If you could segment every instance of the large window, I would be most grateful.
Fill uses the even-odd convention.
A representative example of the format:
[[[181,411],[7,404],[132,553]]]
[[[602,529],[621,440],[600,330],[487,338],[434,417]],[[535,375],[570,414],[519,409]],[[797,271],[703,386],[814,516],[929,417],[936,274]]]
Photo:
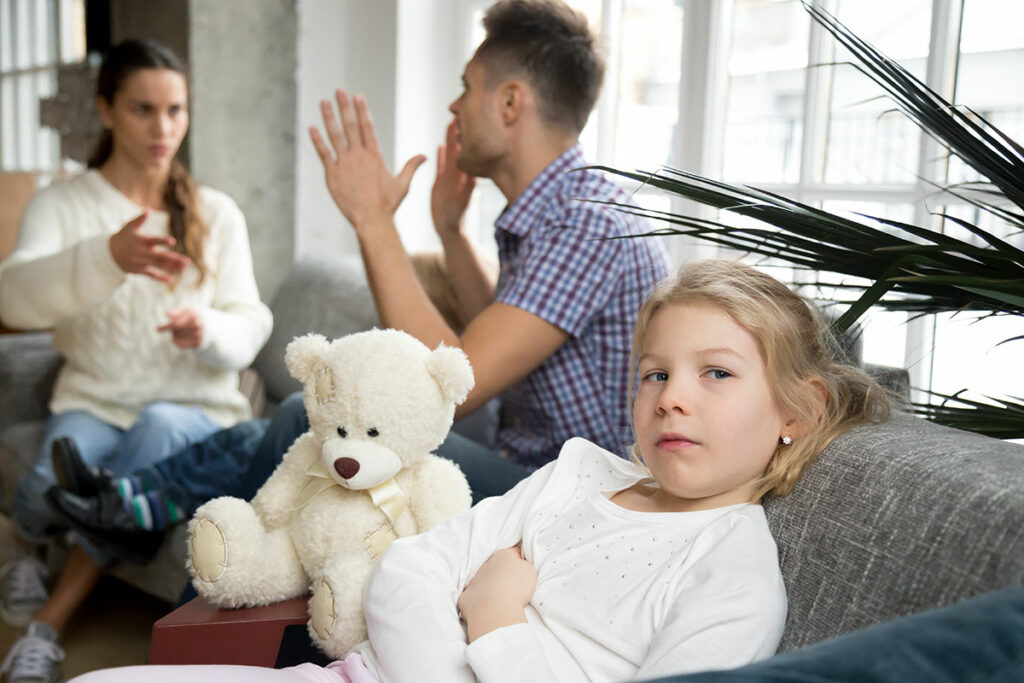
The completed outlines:
[[[0,171],[52,172],[60,167],[60,152],[57,132],[39,125],[39,99],[53,96],[57,89],[57,72],[60,64],[82,60],[85,54],[84,17],[84,0],[0,0]]]
[[[934,185],[976,179],[970,171],[947,156],[883,96],[879,88],[847,62],[851,59],[795,0],[567,0],[585,12],[602,34],[608,56],[608,71],[601,99],[582,139],[592,160],[630,170],[652,170],[668,165],[728,181],[756,185],[832,211],[860,212],[940,228],[936,213],[960,214],[995,231],[1007,232],[964,203],[935,197]],[[1024,142],[1024,89],[1013,87],[1024,70],[1024,3],[985,0],[813,0],[949,100],[970,106],[1016,139]],[[951,393],[966,387],[991,395],[1014,394],[1024,382],[1024,364],[1013,361],[1023,342],[999,345],[999,341],[1023,333],[1019,319],[977,320],[968,315],[909,318],[906,314],[872,311],[863,319],[865,361],[909,368],[913,387]],[[478,233],[486,243],[494,217],[505,202],[493,187],[476,200]],[[639,203],[709,216],[710,210],[635,187]],[[667,240],[677,262],[717,253],[707,244]],[[489,0],[464,0],[472,6],[474,27]],[[467,58],[482,35],[476,28],[466,47]],[[813,295],[820,283],[810,282],[807,293]]]
[[[640,58],[624,53],[661,51],[657,59],[648,59],[647,77],[663,93],[673,91],[667,75],[676,73],[685,87],[677,91],[676,110],[659,111],[660,121],[685,123],[660,140],[665,162],[709,176],[760,186],[833,211],[853,211],[940,227],[934,213],[947,212],[964,216],[1021,243],[1021,235],[1011,235],[966,204],[939,203],[931,184],[976,179],[962,164],[948,163],[942,151],[882,95],[879,88],[847,62],[852,59],[811,19],[798,0],[685,0],[648,2],[604,2],[603,28],[625,32],[631,9],[660,7],[659,28],[620,42],[612,76],[622,81]],[[1024,90],[1012,86],[1024,69],[1024,34],[1016,29],[1024,18],[1024,3],[980,0],[814,0],[949,100],[970,106],[1019,141],[1024,139]],[[966,387],[991,395],[1014,394],[1024,382],[1024,364],[1017,362],[1021,342],[999,345],[1002,340],[1024,333],[1020,319],[946,315],[908,320],[906,314],[872,311],[865,320],[864,353],[868,362],[908,367],[915,387],[951,393]],[[636,126],[623,126],[620,118],[601,138],[612,142],[599,151],[601,161],[650,167],[663,162],[654,154],[623,155],[630,148],[639,150]],[[678,70],[667,67],[664,49],[677,49]],[[662,130],[650,121],[641,135],[652,140]],[[674,251],[678,257],[693,258],[693,253]],[[648,99],[650,106],[667,101]],[[689,25],[680,32],[683,16]]]

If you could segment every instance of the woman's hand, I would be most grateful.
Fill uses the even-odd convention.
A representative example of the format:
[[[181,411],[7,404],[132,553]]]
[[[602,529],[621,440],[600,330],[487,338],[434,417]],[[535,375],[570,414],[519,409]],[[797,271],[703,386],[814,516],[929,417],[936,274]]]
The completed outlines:
[[[171,251],[176,243],[172,236],[152,237],[141,234],[141,228],[148,215],[148,210],[127,223],[109,239],[109,249],[114,260],[125,273],[142,274],[167,284],[173,284],[175,277],[185,269],[189,262],[188,257]]]
[[[197,348],[201,345],[203,338],[202,318],[196,311],[184,308],[174,308],[166,311],[168,322],[158,327],[157,332],[171,331],[173,343],[180,348],[187,349]]]
[[[524,608],[529,603],[536,587],[537,571],[530,563],[523,559],[520,547],[516,546],[495,553],[483,564],[460,596],[458,606],[468,627],[469,643],[483,635],[504,626],[526,622]]]
[[[435,179],[431,193],[431,213],[435,229],[442,241],[450,237],[460,235],[463,220],[475,185],[475,178],[460,170],[456,163],[459,151],[459,144],[457,138],[457,124],[454,118],[447,128],[446,143],[438,148],[437,166]]]

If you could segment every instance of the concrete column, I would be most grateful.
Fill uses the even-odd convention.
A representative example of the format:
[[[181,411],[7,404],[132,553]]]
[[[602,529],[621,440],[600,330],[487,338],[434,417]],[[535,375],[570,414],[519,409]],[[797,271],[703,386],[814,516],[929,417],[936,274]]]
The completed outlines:
[[[263,299],[269,301],[289,271],[295,252],[296,165],[298,14],[296,3],[291,0],[189,0],[189,53],[192,79],[191,168],[197,181],[228,193],[239,205],[247,219],[258,285]]]

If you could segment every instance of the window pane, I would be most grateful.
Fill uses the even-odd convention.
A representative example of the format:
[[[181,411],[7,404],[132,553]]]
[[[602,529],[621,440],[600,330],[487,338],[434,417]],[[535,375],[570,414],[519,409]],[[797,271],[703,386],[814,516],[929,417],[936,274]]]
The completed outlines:
[[[31,5],[30,0],[13,0],[13,24],[15,32],[14,51],[14,68],[26,68],[31,66],[31,47],[32,41],[30,17]]]
[[[32,10],[30,17],[34,39],[32,64],[36,66],[41,66],[54,63],[56,59],[56,26],[53,18],[54,0],[39,0],[31,4]]]
[[[875,306],[860,319],[862,354],[863,362],[902,368],[906,366],[907,313],[887,310]],[[875,202],[831,200],[822,204],[825,210],[857,220],[867,222],[860,214],[905,222],[912,222],[914,210],[910,204],[886,204]],[[843,291],[825,286],[818,288],[820,295],[852,302],[859,295],[860,290]],[[840,278],[838,282],[865,285],[867,281],[855,278]],[[899,232],[880,223],[868,222],[875,229]],[[845,305],[835,310],[839,315],[847,309]]]
[[[586,16],[591,29],[595,34],[600,35],[602,24],[602,0],[568,0],[567,4],[580,11]],[[580,135],[580,142],[589,159],[593,159],[597,153],[598,145],[598,114],[596,106]]]
[[[13,48],[15,35],[14,28],[12,21],[12,14],[13,0],[0,0],[0,71],[8,71],[13,68],[13,58],[14,60]]]
[[[30,170],[34,165],[34,161],[36,142],[36,129],[38,125],[38,107],[35,95],[35,74],[29,74],[16,77],[16,114],[17,148],[16,157],[18,170]]]
[[[830,183],[910,183],[916,180],[920,135],[918,127],[900,113],[892,111],[895,106],[869,78],[851,66],[839,66],[834,69],[830,113],[825,180]],[[902,0],[898,4],[888,0],[847,0],[840,3],[838,18],[858,35],[898,62],[922,81],[925,77],[930,28],[931,0]],[[835,62],[856,61],[844,48],[837,48]]]
[[[796,182],[799,177],[800,149],[803,131],[802,116],[810,18],[796,0],[736,0],[729,69],[729,85],[723,149],[723,174],[728,179],[758,182]]]
[[[0,151],[3,155],[0,159],[0,169],[7,171],[15,169],[17,160],[15,142],[17,138],[15,125],[16,121],[15,114],[14,88],[15,80],[11,78],[0,78]]]
[[[678,116],[683,9],[675,0],[625,0],[619,30],[618,99],[616,115],[613,163],[623,168],[653,170],[671,163],[673,132]]]
[[[1024,34],[1019,30],[1024,17],[1024,3],[1010,3],[1000,0],[972,0],[965,5],[961,39],[961,48],[955,102],[969,107],[1018,143],[1024,141],[1024,92],[1018,87],[1005,87],[1006,85],[1019,83],[1024,66]],[[955,157],[950,164],[950,182],[976,180],[980,177]]]
[[[1024,363],[1019,362],[1024,349],[1024,339],[1001,344],[1005,340],[1024,334],[1024,321],[1018,316],[1001,316],[978,320],[977,314],[941,314],[937,318],[932,385],[934,391],[949,394],[968,388],[975,399],[984,395],[996,397],[1019,396],[1024,385]]]

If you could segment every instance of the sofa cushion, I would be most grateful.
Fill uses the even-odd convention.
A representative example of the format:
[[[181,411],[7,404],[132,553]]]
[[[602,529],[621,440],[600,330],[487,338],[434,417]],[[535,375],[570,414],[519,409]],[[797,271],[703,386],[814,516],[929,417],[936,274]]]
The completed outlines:
[[[780,650],[789,650],[873,624],[1008,586],[1024,584],[1024,447],[936,425],[904,413],[896,413],[888,423],[855,428],[832,443],[788,497],[765,501],[766,514],[779,547],[780,561],[788,592],[789,616]]]
[[[15,489],[18,481],[33,465],[37,450],[42,441],[46,421],[41,419],[22,422],[0,429],[0,511],[9,514],[12,509]]]
[[[253,363],[263,379],[268,397],[275,404],[294,391],[302,390],[301,384],[290,376],[284,364],[285,347],[296,337],[311,333],[317,333],[331,339],[366,330],[378,325],[378,319],[361,260],[356,256],[308,259],[295,264],[274,298],[271,308],[274,318],[274,325],[270,338]]]
[[[54,382],[63,361],[61,355],[53,347],[51,333],[17,333],[0,335],[0,385],[3,389],[0,393],[0,427],[28,420],[44,418],[49,414],[48,405]]]
[[[965,681],[1018,683],[1024,679],[1024,586],[988,593],[961,603],[878,625],[733,670],[692,674],[658,679],[658,683],[821,683],[832,682],[885,683],[926,681],[930,683],[961,683]]]

